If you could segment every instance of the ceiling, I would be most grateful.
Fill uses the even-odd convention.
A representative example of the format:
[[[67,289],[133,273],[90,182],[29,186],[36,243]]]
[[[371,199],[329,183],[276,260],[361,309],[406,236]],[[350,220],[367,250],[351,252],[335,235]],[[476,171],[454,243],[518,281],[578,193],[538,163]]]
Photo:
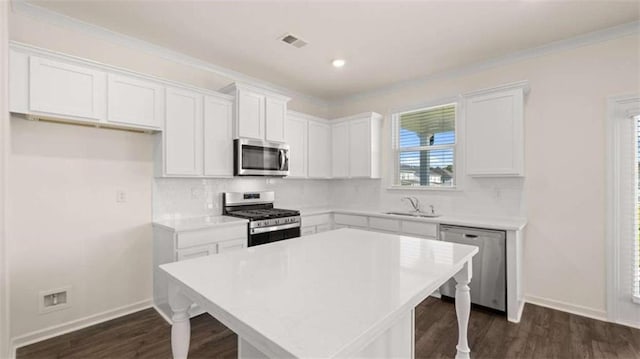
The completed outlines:
[[[353,1],[174,1],[27,0],[33,4],[118,32],[150,42],[284,87],[329,101],[503,56],[507,54],[630,22],[640,20],[640,1],[381,1],[375,2]],[[280,36],[290,32],[310,43],[306,47],[296,48],[279,41]],[[332,68],[331,60],[335,58],[344,58],[348,63],[341,69]]]

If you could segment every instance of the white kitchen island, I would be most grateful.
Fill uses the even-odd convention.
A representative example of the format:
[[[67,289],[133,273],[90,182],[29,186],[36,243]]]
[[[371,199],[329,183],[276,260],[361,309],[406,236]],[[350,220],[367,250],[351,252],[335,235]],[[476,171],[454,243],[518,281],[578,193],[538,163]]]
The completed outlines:
[[[238,356],[242,358],[326,358],[345,357],[414,358],[414,308],[452,276],[457,280],[456,304],[459,332],[456,358],[470,357],[466,334],[470,309],[469,282],[471,278],[471,258],[477,251],[476,247],[410,237],[351,229],[341,229],[218,255],[166,264],[159,267],[169,275],[169,301],[173,312],[172,347],[174,358],[187,358],[190,337],[189,308],[194,302],[236,333],[239,339]]]

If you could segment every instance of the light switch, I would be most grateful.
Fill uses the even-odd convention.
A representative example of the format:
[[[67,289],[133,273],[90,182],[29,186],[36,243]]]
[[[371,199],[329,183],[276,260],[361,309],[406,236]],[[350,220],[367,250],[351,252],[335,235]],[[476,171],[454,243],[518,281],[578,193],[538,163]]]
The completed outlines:
[[[116,193],[116,202],[119,203],[125,203],[127,200],[126,192],[123,190],[117,190]]]

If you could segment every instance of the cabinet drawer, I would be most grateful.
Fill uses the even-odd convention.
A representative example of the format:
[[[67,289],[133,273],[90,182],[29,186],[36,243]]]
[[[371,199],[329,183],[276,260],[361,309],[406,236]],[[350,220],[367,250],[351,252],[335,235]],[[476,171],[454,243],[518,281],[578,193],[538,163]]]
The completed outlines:
[[[393,232],[398,232],[400,229],[400,221],[391,219],[374,217],[369,217],[369,228]]]
[[[368,222],[366,216],[351,215],[343,214],[335,214],[334,217],[335,223],[344,225],[362,227],[368,227]]]
[[[246,238],[238,238],[238,239],[223,241],[218,243],[218,253],[222,253],[231,251],[236,250],[242,249],[247,247],[247,242]]]
[[[431,223],[425,223],[409,221],[402,221],[402,233],[416,235],[426,237],[437,238],[437,224]]]
[[[217,253],[217,244],[207,245],[201,246],[180,250],[177,253],[177,260],[179,261],[191,259],[205,256],[212,255]]]
[[[302,227],[301,230],[301,236],[305,236],[315,234],[316,232],[316,227],[314,226],[308,226],[306,227]]]
[[[178,233],[177,238],[177,248],[185,248],[228,240],[242,238],[247,236],[247,225],[242,225],[240,226],[228,226],[219,228],[202,230]]]
[[[302,217],[302,224],[305,226],[313,226],[326,224],[330,224],[331,222],[331,215],[329,214],[322,214],[318,215],[306,216]]]

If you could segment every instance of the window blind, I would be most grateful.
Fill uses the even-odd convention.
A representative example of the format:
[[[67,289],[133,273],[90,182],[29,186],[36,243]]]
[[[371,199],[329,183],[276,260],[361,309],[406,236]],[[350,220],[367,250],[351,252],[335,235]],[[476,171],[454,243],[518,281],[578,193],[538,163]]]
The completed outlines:
[[[395,184],[402,186],[427,186],[450,187],[454,185],[455,131],[456,105],[451,103],[444,105],[407,112],[396,115],[394,122],[393,140],[396,162],[396,173]]]
[[[635,200],[634,223],[634,234],[633,242],[630,247],[632,250],[630,251],[632,268],[630,268],[631,274],[632,293],[634,301],[640,302],[640,177],[639,179],[640,171],[640,115],[634,116],[636,145],[634,149],[635,160],[634,163],[634,177],[635,183],[633,196]]]

